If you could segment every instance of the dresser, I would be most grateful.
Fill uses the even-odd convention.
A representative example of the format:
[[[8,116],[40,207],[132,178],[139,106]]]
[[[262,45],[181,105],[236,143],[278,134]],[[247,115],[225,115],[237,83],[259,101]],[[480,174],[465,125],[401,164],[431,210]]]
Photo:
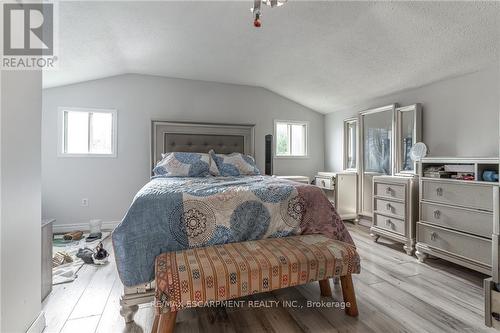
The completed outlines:
[[[53,223],[56,221],[53,219],[42,219],[41,222],[41,300],[45,299],[52,290],[52,251]]]
[[[346,171],[344,172],[319,172],[315,177],[315,185],[321,188],[325,193],[325,194],[335,207],[338,214],[344,220],[356,220],[358,215],[357,210],[357,173]]]
[[[417,226],[417,234],[416,255],[419,261],[423,262],[430,254],[491,276],[492,266],[492,239],[494,219],[498,205],[494,203],[494,192],[498,190],[498,182],[490,182],[482,180],[484,170],[498,170],[498,159],[486,159],[424,158],[420,164],[420,199],[419,206],[420,214]]]
[[[408,176],[373,176],[373,216],[372,225],[370,229],[370,234],[377,241],[380,236],[402,243],[403,247],[408,255],[413,255],[416,237],[415,234],[415,226],[418,214],[417,182],[416,177]]]

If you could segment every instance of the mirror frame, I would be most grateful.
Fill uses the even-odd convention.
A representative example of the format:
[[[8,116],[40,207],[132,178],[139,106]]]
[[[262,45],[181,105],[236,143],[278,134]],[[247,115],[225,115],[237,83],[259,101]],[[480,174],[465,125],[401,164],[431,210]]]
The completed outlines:
[[[349,172],[357,172],[359,164],[359,134],[358,117],[352,117],[344,120],[343,123],[343,170]],[[348,125],[355,122],[356,134],[356,163],[355,168],[348,168],[347,163],[348,159],[347,154],[349,143],[348,130]]]
[[[359,135],[358,140],[359,141],[358,148],[358,168],[359,172],[358,195],[358,209],[361,216],[373,217],[373,212],[366,212],[364,209],[364,190],[363,192],[365,178],[364,165],[364,122],[363,120],[364,116],[375,113],[391,111],[392,112],[391,117],[392,130],[391,139],[391,174],[388,175],[394,175],[395,165],[395,142],[394,142],[396,126],[395,111],[398,105],[396,103],[385,106],[366,110],[359,113],[358,118],[358,131]]]
[[[412,105],[396,108],[396,141],[395,139],[396,147],[396,164],[395,175],[404,175],[408,176],[417,174],[417,164],[415,161],[413,164],[413,170],[408,171],[402,170],[403,163],[402,144],[402,131],[403,133],[402,124],[402,116],[404,112],[414,112],[413,121],[413,134],[412,146],[417,142],[422,141],[422,107],[420,103]]]

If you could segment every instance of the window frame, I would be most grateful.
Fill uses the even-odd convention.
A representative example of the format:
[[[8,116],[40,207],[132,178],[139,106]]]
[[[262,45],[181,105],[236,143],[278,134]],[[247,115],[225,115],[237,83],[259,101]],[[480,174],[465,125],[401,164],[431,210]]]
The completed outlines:
[[[288,120],[274,119],[274,129],[273,148],[274,152],[273,154],[275,159],[298,159],[309,158],[309,121]],[[288,125],[301,125],[305,126],[305,138],[304,136],[305,141],[304,145],[305,151],[304,155],[278,155],[276,147],[277,147],[277,127],[278,123],[285,123]],[[291,150],[291,145],[290,148]]]
[[[343,167],[344,171],[351,172],[357,172],[359,165],[359,156],[360,158],[359,149],[359,124],[358,117],[351,117],[343,120]],[[355,152],[356,164],[354,168],[348,168],[348,150],[350,146],[354,146]],[[356,140],[356,144],[352,145],[349,139],[350,139],[348,131],[349,125],[355,123],[356,136],[355,134]]]
[[[116,158],[117,156],[117,109],[92,108],[70,107],[58,107],[58,143],[57,150],[58,152],[57,157],[99,157]],[[109,154],[77,153],[67,153],[64,151],[66,132],[64,117],[64,112],[76,112],[99,113],[108,113],[112,114],[112,142],[111,147],[113,152]]]

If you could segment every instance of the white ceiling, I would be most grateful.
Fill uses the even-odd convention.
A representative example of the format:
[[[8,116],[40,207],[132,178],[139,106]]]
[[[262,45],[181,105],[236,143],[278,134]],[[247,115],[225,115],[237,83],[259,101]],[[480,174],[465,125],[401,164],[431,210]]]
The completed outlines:
[[[444,78],[474,71],[499,61],[500,35],[500,3],[452,2],[302,2],[291,0],[282,8],[263,8],[262,29],[252,28],[251,0],[245,1],[212,2],[60,2],[59,70],[44,73],[44,87],[50,87],[126,73],[136,73],[259,86],[266,88],[320,112],[328,113],[368,99],[433,82]]]

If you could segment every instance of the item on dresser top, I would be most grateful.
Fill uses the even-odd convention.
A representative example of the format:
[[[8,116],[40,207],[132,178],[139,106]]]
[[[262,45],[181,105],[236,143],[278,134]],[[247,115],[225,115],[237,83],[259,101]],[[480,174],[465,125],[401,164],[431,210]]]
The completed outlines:
[[[221,176],[253,176],[260,175],[260,172],[256,165],[255,161],[253,157],[249,155],[245,155],[237,152],[229,154],[217,154],[213,149],[209,153],[211,157],[215,162]]]
[[[162,154],[162,159],[153,170],[154,176],[185,177],[204,177],[210,175],[220,175],[216,165],[212,160],[210,155],[206,153],[178,152],[173,152],[171,153]]]
[[[444,167],[444,171],[448,172],[463,173],[468,174],[472,174],[475,172],[473,164],[445,164]]]
[[[422,142],[418,142],[414,144],[410,150],[409,154],[411,159],[416,162],[420,161],[422,158],[426,157],[428,153],[428,149],[426,145]]]
[[[499,180],[498,173],[497,171],[490,170],[486,170],[483,172],[482,179],[483,181],[496,182]]]

